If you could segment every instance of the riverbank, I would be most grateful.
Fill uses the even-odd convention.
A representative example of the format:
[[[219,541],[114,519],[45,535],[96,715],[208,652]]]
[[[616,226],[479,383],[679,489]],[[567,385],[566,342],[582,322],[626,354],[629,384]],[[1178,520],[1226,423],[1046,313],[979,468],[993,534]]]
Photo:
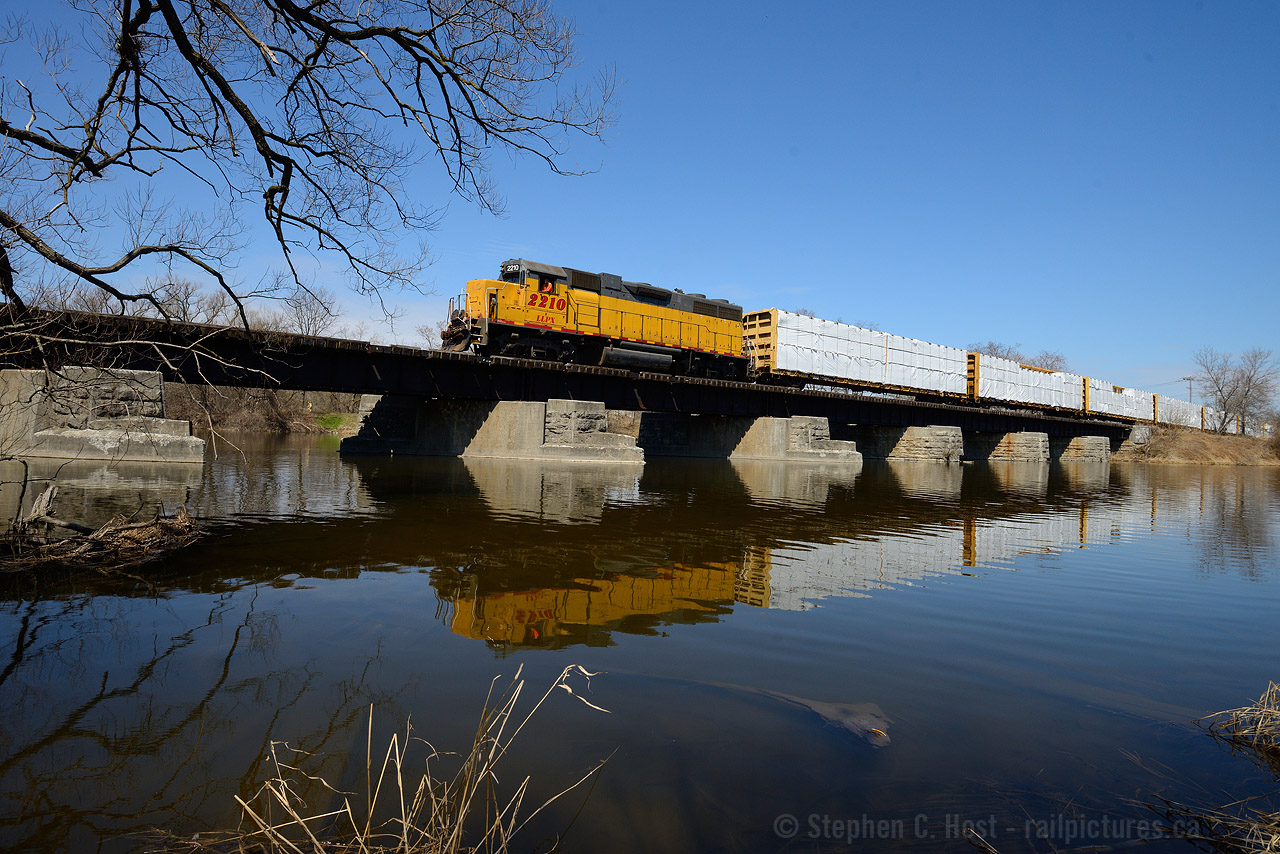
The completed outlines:
[[[1113,461],[1134,461],[1154,463],[1246,466],[1280,466],[1280,440],[1241,436],[1219,435],[1180,427],[1161,426],[1152,428],[1149,441],[1113,454]]]
[[[300,433],[322,433],[346,436],[358,432],[360,395],[331,392],[304,392],[288,390],[227,387],[165,383],[165,408],[169,418],[190,421],[196,429],[223,431],[279,434]]]

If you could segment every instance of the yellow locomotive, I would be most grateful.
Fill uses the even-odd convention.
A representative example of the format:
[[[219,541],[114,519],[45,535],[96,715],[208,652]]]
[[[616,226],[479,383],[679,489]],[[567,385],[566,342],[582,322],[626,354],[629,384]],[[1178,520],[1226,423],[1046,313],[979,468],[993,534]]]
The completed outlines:
[[[723,300],[623,280],[617,275],[587,272],[513,258],[501,264],[500,279],[469,280],[464,294],[450,302],[450,323],[442,335],[444,346],[457,352],[473,348],[484,355],[502,355],[729,379],[746,379],[749,361],[743,354],[742,307]]]

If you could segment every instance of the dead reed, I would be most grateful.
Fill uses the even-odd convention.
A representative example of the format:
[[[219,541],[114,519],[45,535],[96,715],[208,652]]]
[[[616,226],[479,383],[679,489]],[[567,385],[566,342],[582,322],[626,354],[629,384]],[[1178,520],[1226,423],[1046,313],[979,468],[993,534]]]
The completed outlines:
[[[1244,707],[1219,712],[1204,719],[1210,734],[1227,744],[1235,751],[1243,754],[1262,765],[1265,769],[1280,777],[1280,685],[1272,682],[1258,700]]]
[[[1162,813],[1172,825],[1195,829],[1183,837],[1205,850],[1243,854],[1280,854],[1280,809],[1275,809],[1280,796],[1279,791],[1213,808],[1203,808],[1167,801],[1153,808]],[[1208,732],[1235,753],[1249,759],[1280,782],[1280,685],[1271,682],[1260,698],[1249,705],[1216,713],[1201,720]]]
[[[344,792],[301,768],[308,755],[280,742],[271,743],[270,776],[251,799],[236,798],[242,810],[242,827],[237,832],[204,834],[184,839],[163,835],[157,851],[261,852],[268,854],[451,854],[455,852],[508,852],[512,838],[545,808],[593,778],[607,761],[606,757],[578,780],[529,811],[525,811],[531,777],[526,776],[504,795],[499,792],[497,767],[527,723],[557,689],[566,691],[593,709],[608,712],[576,693],[569,683],[571,675],[590,679],[594,674],[575,664],[566,668],[528,712],[517,713],[517,705],[525,684],[519,670],[501,694],[495,695],[496,680],[491,686],[469,753],[462,755],[460,767],[448,777],[436,774],[445,757],[459,758],[458,754],[442,753],[412,733],[410,726],[392,736],[379,758],[373,751],[371,708],[367,742],[363,793]],[[302,793],[319,790],[328,807],[315,808]],[[412,746],[424,748],[425,762],[420,766],[410,755]]]
[[[1275,854],[1280,851],[1280,813],[1253,806],[1252,799],[1213,809],[1205,809],[1170,803],[1158,809],[1171,827],[1183,828],[1179,836],[1204,850],[1222,852],[1226,854]]]

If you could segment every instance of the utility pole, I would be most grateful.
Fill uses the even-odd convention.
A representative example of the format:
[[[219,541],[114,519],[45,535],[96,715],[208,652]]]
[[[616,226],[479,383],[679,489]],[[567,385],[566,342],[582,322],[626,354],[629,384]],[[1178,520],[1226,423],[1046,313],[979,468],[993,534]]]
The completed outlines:
[[[1188,383],[1188,402],[1193,402],[1193,398],[1192,385],[1194,377],[1192,376],[1187,376],[1180,379],[1186,380]]]

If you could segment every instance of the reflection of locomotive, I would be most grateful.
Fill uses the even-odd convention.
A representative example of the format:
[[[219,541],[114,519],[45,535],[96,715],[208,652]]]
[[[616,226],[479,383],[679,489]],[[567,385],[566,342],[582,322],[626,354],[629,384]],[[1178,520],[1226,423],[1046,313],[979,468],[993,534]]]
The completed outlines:
[[[451,305],[450,324],[442,336],[447,348],[461,351],[473,346],[482,354],[516,356],[730,379],[746,379],[749,360],[743,357],[742,308],[723,300],[623,280],[612,274],[596,274],[521,260],[511,260],[502,264],[500,280],[481,279],[468,282],[460,304]]]

